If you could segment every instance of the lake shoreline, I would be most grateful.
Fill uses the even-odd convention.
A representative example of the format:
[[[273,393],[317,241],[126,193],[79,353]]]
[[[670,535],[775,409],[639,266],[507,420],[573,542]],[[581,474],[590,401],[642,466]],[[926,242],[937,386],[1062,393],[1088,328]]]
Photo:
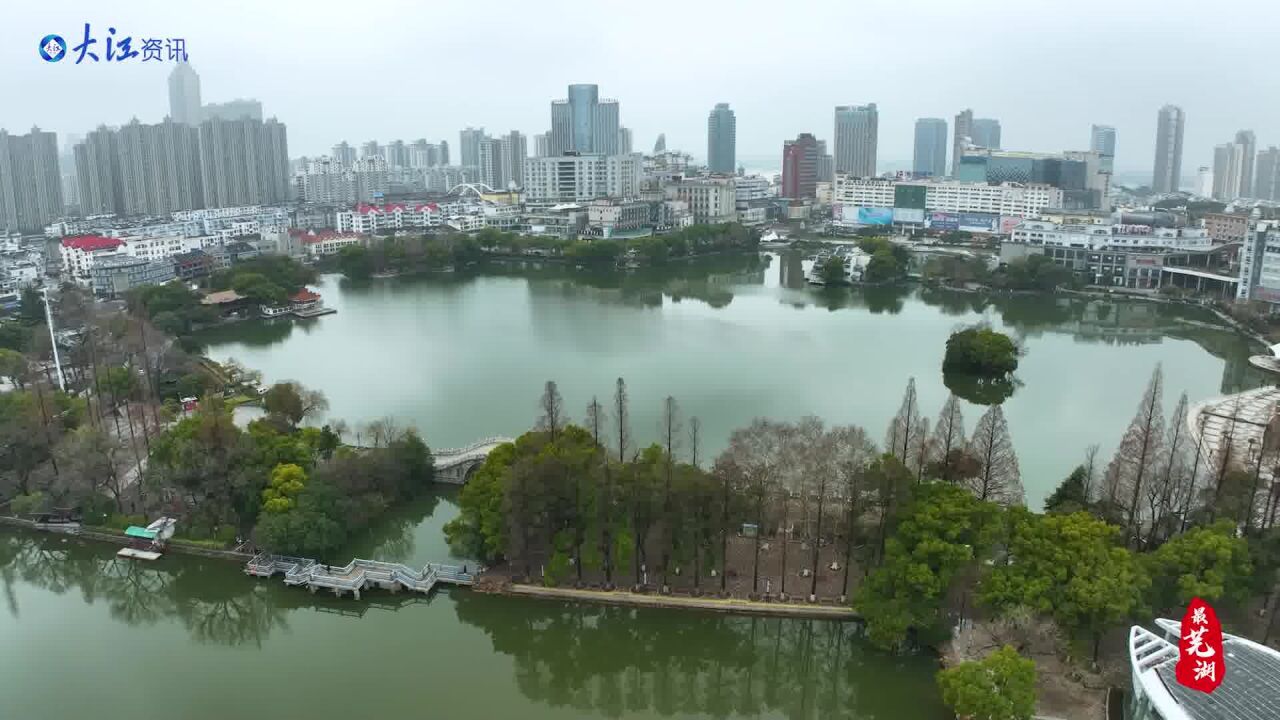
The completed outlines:
[[[628,591],[611,591],[569,588],[547,587],[525,584],[503,583],[498,585],[476,586],[473,590],[483,593],[546,600],[565,600],[584,603],[620,606],[711,611],[728,614],[855,621],[861,621],[861,616],[851,608],[830,605],[787,603],[769,603],[738,598],[702,597],[636,593]]]

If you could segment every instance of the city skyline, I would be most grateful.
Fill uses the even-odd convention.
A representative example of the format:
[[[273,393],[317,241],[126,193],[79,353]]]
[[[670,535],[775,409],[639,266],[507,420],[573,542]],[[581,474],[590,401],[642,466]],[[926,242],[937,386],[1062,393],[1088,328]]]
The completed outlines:
[[[668,4],[634,13],[635,18],[674,13],[691,26],[713,21],[723,29],[690,56],[701,65],[697,84],[654,80],[673,76],[686,59],[634,62],[623,41],[632,14],[625,11],[571,13],[582,22],[572,47],[520,58],[521,82],[512,82],[510,59],[494,57],[491,44],[448,39],[450,66],[464,72],[422,73],[431,90],[422,100],[401,96],[394,112],[371,112],[386,103],[385,89],[368,78],[378,68],[400,67],[414,26],[461,24],[464,10],[391,4],[399,22],[380,39],[352,35],[338,14],[308,12],[305,3],[252,6],[257,23],[238,23],[235,12],[147,3],[112,9],[111,22],[141,33],[155,30],[186,37],[205,98],[255,97],[289,126],[292,155],[320,156],[342,138],[449,138],[468,125],[518,130],[531,138],[547,130],[547,101],[563,95],[566,84],[589,81],[626,105],[625,125],[632,129],[635,148],[651,148],[658,133],[666,133],[668,146],[704,159],[706,109],[728,101],[738,114],[737,151],[740,164],[780,168],[780,142],[807,130],[830,142],[830,108],[851,102],[833,38],[852,21],[870,28],[900,19],[901,8],[877,1],[854,9],[831,3],[820,8],[823,22],[805,26],[803,49],[813,82],[783,83],[764,46],[794,36],[800,18],[783,18],[765,28],[749,3],[733,8]],[[1041,8],[1030,14],[990,10],[1011,17],[998,54],[981,50],[951,31],[957,10],[939,4],[921,15],[920,37],[928,37],[929,52],[898,55],[892,72],[860,77],[855,100],[879,105],[879,171],[910,168],[916,117],[952,117],[965,106],[1002,121],[1002,147],[1048,152],[1084,148],[1081,135],[1092,122],[1113,125],[1122,138],[1115,164],[1118,172],[1149,171],[1155,140],[1150,116],[1163,104],[1180,105],[1188,115],[1183,169],[1211,164],[1213,148],[1244,126],[1256,130],[1260,147],[1277,141],[1280,130],[1267,126],[1280,101],[1264,95],[1228,114],[1220,111],[1234,97],[1266,82],[1261,47],[1236,47],[1174,16],[1156,2],[1137,2],[1118,10],[1108,5]],[[101,124],[121,126],[136,116],[144,123],[160,123],[167,112],[166,78],[173,64],[85,66],[43,64],[28,41],[53,29],[108,22],[85,4],[68,8],[12,9],[1,32],[0,61],[17,70],[0,76],[0,92],[26,100],[0,110],[0,127],[22,133],[34,125],[60,134],[84,134]],[[1097,82],[1098,73],[1067,71],[1087,61],[1096,69],[1161,56],[1178,83]],[[498,36],[514,40],[553,29],[545,11],[513,4]],[[952,57],[988,81],[979,86],[929,82],[939,57]],[[1164,17],[1161,34],[1197,38],[1197,56],[1161,54],[1161,39],[1148,33],[1151,17]],[[860,39],[869,53],[894,50],[899,40],[888,34]],[[1038,50],[1056,38],[1081,50],[1079,55],[1047,57]],[[326,35],[341,36],[357,63],[311,40]],[[1026,88],[1054,76],[1055,92],[1030,103]],[[1089,61],[1089,48],[1110,48],[1107,63]],[[1036,67],[1020,70],[1009,58],[1036,57]],[[1263,24],[1275,8],[1257,5]],[[1228,66],[1218,61],[1228,55],[1242,59]]]

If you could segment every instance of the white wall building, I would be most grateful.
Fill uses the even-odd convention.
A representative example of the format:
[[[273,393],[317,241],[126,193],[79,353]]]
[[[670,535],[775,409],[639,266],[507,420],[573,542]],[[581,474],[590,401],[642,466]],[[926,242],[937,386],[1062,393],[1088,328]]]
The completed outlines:
[[[124,242],[116,238],[89,235],[64,238],[61,242],[61,272],[63,281],[73,281],[86,286],[91,282],[92,269],[99,258],[117,255]]]
[[[587,154],[529,158],[525,164],[524,188],[527,199],[532,202],[583,202],[602,197],[628,198],[637,196],[641,182],[643,158],[640,154],[622,155],[601,155]]]
[[[1037,216],[1044,208],[1062,207],[1064,197],[1061,189],[1045,185],[1020,185],[1014,184],[992,185],[985,183],[914,181],[909,182],[857,177],[842,174],[836,176],[832,200],[833,204],[880,208],[894,208],[896,186],[922,186],[926,189],[925,210],[933,211],[983,213],[1024,217]]]
[[[1033,245],[1089,249],[1116,249],[1206,251],[1212,249],[1212,241],[1207,231],[1201,228],[1152,228],[1147,226],[1125,225],[1063,225],[1042,221],[1023,221],[1012,230],[1009,242]]]
[[[1242,245],[1240,255],[1240,279],[1237,289],[1237,299],[1242,300],[1259,300],[1280,306],[1280,223],[1273,221],[1263,221],[1256,224],[1250,231],[1246,240]]]
[[[366,242],[364,237],[353,233],[343,233],[326,230],[320,231],[303,231],[295,230],[290,232],[290,235],[298,240],[305,254],[313,258],[337,254],[342,248],[355,245],[364,245]]]
[[[695,223],[708,224],[731,222],[737,219],[736,206],[735,179],[731,177],[705,177],[687,179],[667,187],[671,198],[682,200],[688,203]]]
[[[408,228],[428,228],[437,227],[443,224],[443,215],[440,205],[432,203],[414,205],[396,204],[377,206],[362,204],[352,210],[335,213],[335,229],[341,233],[353,233],[370,234],[379,230],[396,230]]]

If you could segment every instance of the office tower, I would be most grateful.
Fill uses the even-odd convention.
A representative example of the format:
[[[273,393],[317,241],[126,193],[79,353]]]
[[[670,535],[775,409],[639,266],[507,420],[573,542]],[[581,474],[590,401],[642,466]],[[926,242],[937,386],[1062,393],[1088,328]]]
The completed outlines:
[[[104,125],[86,135],[84,139],[74,150],[79,190],[81,214],[86,217],[104,214],[122,214],[123,210],[116,132]]]
[[[619,103],[615,100],[603,100],[596,105],[594,113],[592,137],[589,152],[608,155],[619,154],[618,144],[620,132]]]
[[[732,174],[736,167],[736,115],[727,103],[718,103],[708,115],[707,135],[708,148],[707,155],[707,167],[712,173]]]
[[[836,106],[835,111],[834,131],[835,135],[834,172],[862,177],[873,177],[876,172],[878,133],[878,112],[875,103],[859,106]]]
[[[1275,201],[1280,200],[1280,148],[1274,146],[1257,153],[1254,192],[1257,199]]]
[[[1114,126],[1093,124],[1091,128],[1090,150],[1099,154],[1102,159],[1102,167],[1105,172],[1114,172],[1114,163],[1116,132]]]
[[[116,132],[117,164],[120,182],[118,191],[123,214],[131,216],[145,215],[159,216],[204,206],[201,185],[198,128],[167,119],[163,124],[145,125],[135,119]]]
[[[951,172],[952,177],[958,177],[959,169],[966,145],[971,142],[972,134],[973,114],[971,109],[965,109],[954,117]]]
[[[168,78],[170,117],[176,122],[197,126],[202,120],[199,76],[186,61],[176,63]]]
[[[468,127],[460,132],[460,164],[465,167],[479,167],[479,146],[486,136],[483,128]]]
[[[1166,105],[1159,110],[1156,137],[1156,150],[1152,186],[1153,193],[1175,193],[1179,188],[1185,124],[1185,114],[1181,108],[1173,105]]]
[[[442,140],[439,145],[439,150],[440,156],[439,165],[444,166],[450,166],[450,151],[449,146],[446,140]]]
[[[544,156],[560,155],[573,149],[573,131],[572,110],[567,100],[556,100],[551,103],[551,129],[548,134],[549,150]]]
[[[941,177],[946,176],[947,130],[947,122],[941,118],[921,118],[916,121],[913,162],[913,173],[920,176]]]
[[[534,139],[535,157],[546,157],[552,154],[550,145],[551,137],[551,133],[539,133],[534,135]]]
[[[355,148],[349,145],[345,140],[333,146],[331,153],[331,157],[342,166],[350,166],[357,160],[357,152]]]
[[[1212,197],[1223,202],[1229,202],[1242,196],[1241,188],[1243,179],[1243,170],[1245,158],[1245,146],[1240,143],[1233,142],[1216,146],[1214,152],[1213,179],[1213,186]]]
[[[518,186],[523,185],[524,169],[528,154],[526,135],[514,130],[501,138],[503,170],[507,185],[514,184]]]
[[[507,182],[502,154],[503,144],[501,139],[485,137],[479,141],[477,148],[477,164],[480,182],[495,190],[505,190]]]
[[[795,199],[815,197],[819,159],[819,143],[811,133],[802,133],[794,140],[789,140],[784,143],[783,154],[783,176],[782,197]]]
[[[56,133],[42,131],[34,127],[27,135],[11,135],[0,129],[0,230],[12,232],[34,232],[42,230],[48,223],[62,216],[63,210],[62,178],[59,169]]]
[[[201,120],[215,118],[226,120],[252,119],[262,121],[263,115],[261,102],[253,99],[237,99],[222,103],[208,103],[203,106]]]
[[[225,120],[216,117],[204,121],[200,127],[199,137],[202,187],[205,208],[213,208],[282,203],[292,199],[289,180],[286,126],[273,118],[265,122],[251,119]]]
[[[1255,159],[1257,152],[1256,134],[1250,130],[1239,130],[1235,136],[1235,143],[1242,146],[1243,158],[1240,170],[1239,187],[1239,197],[1251,198],[1255,197],[1254,190],[1254,173]]]
[[[662,153],[666,152],[666,144],[665,133],[659,133],[656,139],[653,150],[654,154]]]
[[[980,147],[997,150],[1001,149],[1001,128],[999,120],[988,118],[976,118],[972,120],[971,133],[971,139],[973,144]]]
[[[596,120],[596,109],[599,103],[598,86],[594,84],[574,84],[568,86],[567,100],[570,108],[571,122],[570,149],[580,152],[592,152],[594,147],[593,138]]]
[[[360,159],[365,159],[375,157],[384,157],[383,151],[381,145],[376,141],[367,141],[361,145],[360,154]]]
[[[618,133],[618,154],[631,154],[633,146],[633,135],[631,129],[624,127],[620,127]]]

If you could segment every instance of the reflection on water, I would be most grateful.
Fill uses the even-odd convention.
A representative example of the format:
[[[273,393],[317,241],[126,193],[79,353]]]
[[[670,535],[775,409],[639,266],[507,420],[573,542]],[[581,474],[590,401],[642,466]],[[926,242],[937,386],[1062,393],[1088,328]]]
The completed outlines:
[[[403,671],[397,664],[412,660],[412,655],[381,653],[410,636],[421,638],[423,652],[448,653],[465,663],[468,690],[506,716],[561,717],[571,711],[590,717],[649,718],[676,715],[775,717],[797,720],[842,717],[930,720],[945,718],[934,684],[935,661],[925,656],[896,657],[872,651],[863,644],[856,624],[814,620],[787,620],[582,605],[453,591],[427,598],[370,591],[362,601],[335,598],[244,577],[235,563],[171,555],[151,564],[115,559],[112,546],[49,535],[0,531],[0,585],[7,602],[0,624],[22,622],[25,610],[18,597],[38,597],[30,588],[81,598],[84,607],[106,606],[106,617],[63,605],[65,628],[93,628],[107,617],[130,628],[127,635],[116,634],[111,654],[131,658],[166,637],[159,625],[180,626],[194,644],[183,647],[183,662],[205,670],[188,676],[191,688],[167,688],[182,695],[230,681],[246,682],[236,666],[227,666],[210,646],[268,650],[273,671],[253,679],[243,692],[266,692],[282,684],[301,687],[318,680],[300,674],[316,652],[360,652],[356,676]],[[367,716],[410,709],[423,696],[443,692],[442,677],[426,674],[419,685],[370,699]],[[321,698],[293,708],[336,717]],[[18,653],[32,650],[0,646],[0,660],[18,663]],[[67,642],[67,632],[49,628],[49,643]],[[430,642],[448,637],[449,648],[431,647]],[[410,606],[430,605],[424,613],[403,611]],[[379,610],[356,626],[346,622]],[[361,633],[369,636],[356,647],[348,645]],[[192,711],[191,717],[217,717]],[[110,668],[92,670],[106,677]]]
[[[641,611],[629,608],[579,606],[547,601],[528,602],[466,593],[457,598],[458,619],[482,629],[492,642],[495,651],[514,657],[519,688],[530,700],[615,718],[628,712],[651,711],[663,716],[701,714],[717,717],[773,714],[792,719],[842,717],[873,718],[945,718],[932,686],[934,661],[924,656],[900,657],[873,652],[862,643],[857,624],[814,620],[785,620],[670,611]],[[515,613],[512,602],[523,602]]]

